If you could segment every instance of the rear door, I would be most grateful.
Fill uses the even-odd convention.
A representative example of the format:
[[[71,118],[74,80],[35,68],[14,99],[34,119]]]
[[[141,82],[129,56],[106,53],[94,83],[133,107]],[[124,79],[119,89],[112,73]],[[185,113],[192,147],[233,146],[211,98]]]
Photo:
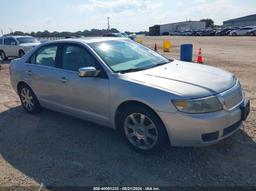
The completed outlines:
[[[90,120],[96,121],[100,123],[105,124],[109,122],[109,81],[108,76],[95,57],[87,48],[82,45],[74,43],[64,43],[61,49],[60,57],[61,63],[58,75],[59,81],[59,89],[60,94],[59,101],[61,105],[65,106],[65,109],[69,110],[73,115],[81,117]],[[100,75],[97,77],[79,77],[79,68],[86,67],[90,67],[90,66],[94,67],[98,70],[100,70]]]
[[[58,105],[58,101],[60,92],[58,90],[60,82],[58,78],[57,77],[58,69],[56,68],[58,60],[57,58],[59,45],[57,44],[49,44],[51,45],[44,46],[34,53],[29,60],[25,67],[26,67],[25,73],[26,75],[27,81],[32,89],[39,99],[40,103],[44,106],[48,106],[53,107]]]

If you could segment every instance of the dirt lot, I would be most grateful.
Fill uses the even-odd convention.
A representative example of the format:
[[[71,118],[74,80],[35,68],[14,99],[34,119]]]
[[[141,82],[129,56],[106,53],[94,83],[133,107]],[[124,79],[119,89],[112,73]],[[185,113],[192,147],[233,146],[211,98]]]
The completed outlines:
[[[145,156],[137,153],[130,149],[115,131],[68,116],[47,110],[38,115],[27,115],[21,107],[17,97],[11,88],[9,80],[8,63],[2,63],[2,69],[0,73],[0,187],[19,186],[38,186],[42,183],[48,186],[114,186],[118,185],[157,186],[256,186],[256,116],[255,112],[256,108],[256,38],[242,37],[235,38],[219,37],[166,37],[171,39],[173,46],[168,56],[174,58],[179,58],[179,46],[183,43],[193,43],[196,51],[201,46],[205,63],[225,69],[234,73],[239,77],[246,93],[252,102],[252,112],[243,129],[230,138],[214,146],[203,148],[175,148],[167,149],[161,153]],[[153,47],[156,41],[160,47],[163,37],[141,37],[144,44]]]

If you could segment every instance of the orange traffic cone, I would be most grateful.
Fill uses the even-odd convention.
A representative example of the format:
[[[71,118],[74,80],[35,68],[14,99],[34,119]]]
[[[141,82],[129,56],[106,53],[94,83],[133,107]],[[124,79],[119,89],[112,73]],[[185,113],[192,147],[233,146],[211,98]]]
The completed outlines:
[[[203,63],[202,53],[202,49],[200,47],[199,49],[197,61],[197,63]]]
[[[155,45],[154,49],[157,53],[158,50],[156,42]]]

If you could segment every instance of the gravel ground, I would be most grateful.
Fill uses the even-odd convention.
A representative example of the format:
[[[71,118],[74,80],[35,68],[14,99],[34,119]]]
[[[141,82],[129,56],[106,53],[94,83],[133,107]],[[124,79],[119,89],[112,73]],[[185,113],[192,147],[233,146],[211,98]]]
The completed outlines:
[[[203,55],[206,63],[215,66],[234,72],[240,79],[247,95],[252,100],[252,112],[248,120],[244,125],[244,128],[228,139],[210,147],[200,148],[175,148],[167,149],[160,153],[149,155],[144,155],[137,153],[130,149],[119,135],[113,130],[55,112],[46,110],[38,115],[27,115],[21,107],[17,97],[11,88],[9,80],[9,62],[3,63],[0,75],[0,188],[14,186],[26,186],[23,188],[37,188],[42,183],[48,186],[136,186],[246,186],[256,186],[256,119],[255,113],[256,107],[256,63],[255,59],[256,47],[256,38],[243,37],[231,38],[221,37],[217,38],[199,37],[171,37],[173,45],[170,53],[165,55],[178,59],[179,45],[183,43],[193,43],[196,49],[200,47],[203,49]],[[153,47],[155,42],[160,46],[164,37],[140,37],[146,45]]]

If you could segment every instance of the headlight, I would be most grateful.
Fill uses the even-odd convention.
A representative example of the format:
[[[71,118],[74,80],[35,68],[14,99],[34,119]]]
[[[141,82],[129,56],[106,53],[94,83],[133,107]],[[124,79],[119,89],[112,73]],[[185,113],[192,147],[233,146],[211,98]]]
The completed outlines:
[[[182,112],[194,114],[207,113],[219,111],[223,109],[223,107],[221,103],[218,99],[217,97],[208,97],[208,98],[189,100],[179,100],[173,101],[173,103],[178,110]]]

